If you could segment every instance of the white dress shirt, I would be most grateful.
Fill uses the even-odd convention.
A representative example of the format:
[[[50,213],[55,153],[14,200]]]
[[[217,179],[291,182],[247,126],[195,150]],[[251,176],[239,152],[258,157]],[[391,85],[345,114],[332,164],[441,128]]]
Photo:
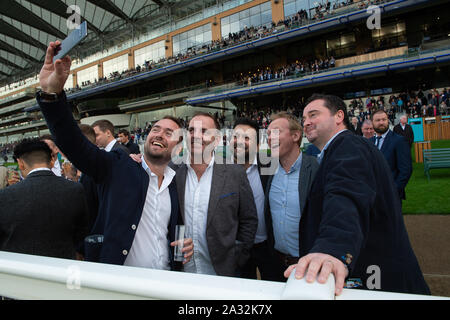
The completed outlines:
[[[214,160],[214,154],[207,168],[199,180],[195,172],[190,165],[188,158],[187,165],[187,173],[185,193],[185,206],[184,210],[185,214],[185,224],[191,228],[194,250],[193,259],[184,265],[184,272],[217,275],[212,264],[207,244],[206,233],[207,216],[208,212],[210,194],[212,181]]]
[[[110,152],[116,142],[116,139],[112,140],[104,149],[105,151]]]
[[[58,159],[54,162],[54,165],[52,169],[51,170],[55,175],[60,177],[62,176],[62,172],[60,163]]]
[[[267,238],[267,234],[264,213],[264,206],[265,196],[258,169],[257,160],[255,156],[254,161],[250,167],[246,170],[247,177],[253,193],[255,204],[257,211],[258,221],[258,225],[254,243],[256,244],[265,241]]]
[[[149,185],[141,218],[129,253],[123,265],[166,270],[170,270],[169,261],[168,242],[167,238],[168,234],[168,227],[171,214],[171,199],[168,187],[175,175],[175,171],[167,166],[164,173],[164,178],[160,188],[158,188],[158,176],[152,172],[146,163],[142,155],[142,166],[149,176]]]

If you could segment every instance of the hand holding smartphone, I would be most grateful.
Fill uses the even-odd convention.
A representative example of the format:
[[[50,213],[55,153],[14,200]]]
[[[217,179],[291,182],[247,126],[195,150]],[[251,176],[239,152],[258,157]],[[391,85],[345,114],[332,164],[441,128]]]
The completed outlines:
[[[58,59],[60,59],[64,57],[77,45],[87,36],[87,22],[85,21],[81,23],[79,27],[75,29],[62,41],[60,45],[55,48],[54,56],[53,59],[53,63]]]

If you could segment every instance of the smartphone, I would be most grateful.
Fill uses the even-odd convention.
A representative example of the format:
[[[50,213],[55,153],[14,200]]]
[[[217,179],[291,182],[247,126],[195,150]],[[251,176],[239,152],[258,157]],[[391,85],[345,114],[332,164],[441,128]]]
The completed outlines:
[[[60,59],[64,57],[77,45],[87,36],[87,23],[85,20],[84,22],[80,24],[80,26],[72,31],[61,43],[55,50],[55,55],[53,59],[53,63],[58,59]]]

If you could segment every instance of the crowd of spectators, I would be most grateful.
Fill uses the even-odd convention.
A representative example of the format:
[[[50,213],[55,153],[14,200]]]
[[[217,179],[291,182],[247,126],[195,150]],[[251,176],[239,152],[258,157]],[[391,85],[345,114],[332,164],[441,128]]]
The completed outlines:
[[[274,80],[283,80],[291,76],[301,77],[307,74],[312,74],[335,67],[335,59],[331,56],[330,58],[320,59],[315,59],[309,61],[305,59],[296,61],[286,65],[276,68],[269,66],[258,68],[257,70],[249,71],[246,75],[245,73],[235,74],[234,79],[241,85],[249,85],[263,81]]]
[[[450,114],[450,94],[445,87],[440,93],[436,88],[428,90],[410,90],[394,95],[390,95],[389,99],[386,101],[385,97],[381,95],[376,98],[369,95],[363,102],[362,98],[354,99],[350,102],[349,109],[349,114],[357,118],[360,123],[369,118],[371,113],[375,110],[382,109],[386,111],[392,124],[394,125],[395,116],[400,113],[407,114],[409,118],[426,117],[430,117]]]
[[[330,1],[325,4],[318,4],[312,9],[310,18],[308,12],[302,9],[295,14],[283,20],[266,25],[245,27],[238,32],[230,33],[219,40],[215,40],[201,45],[197,47],[188,48],[185,52],[181,52],[173,56],[166,58],[162,58],[157,61],[147,61],[143,64],[121,72],[116,71],[108,76],[93,81],[86,81],[74,88],[69,89],[68,92],[72,93],[88,87],[94,86],[119,80],[133,75],[139,73],[159,68],[182,61],[186,60],[199,55],[216,51],[245,42],[256,40],[277,33],[319,20],[325,19],[330,15],[334,13],[334,10],[354,4],[352,0],[337,2],[331,7]],[[317,62],[318,66],[312,61],[303,66],[305,69],[310,68],[312,72],[320,70],[320,60]],[[365,7],[376,2],[384,2],[388,0],[381,0],[379,1],[367,1],[363,6]]]

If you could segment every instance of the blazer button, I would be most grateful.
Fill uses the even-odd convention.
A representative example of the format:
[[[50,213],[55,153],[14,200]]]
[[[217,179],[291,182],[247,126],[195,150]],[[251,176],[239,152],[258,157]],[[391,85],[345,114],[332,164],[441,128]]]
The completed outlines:
[[[128,251],[126,250],[124,250],[122,251],[123,255],[127,255],[128,253]]]
[[[136,225],[134,224],[131,226],[132,230],[136,230]]]

